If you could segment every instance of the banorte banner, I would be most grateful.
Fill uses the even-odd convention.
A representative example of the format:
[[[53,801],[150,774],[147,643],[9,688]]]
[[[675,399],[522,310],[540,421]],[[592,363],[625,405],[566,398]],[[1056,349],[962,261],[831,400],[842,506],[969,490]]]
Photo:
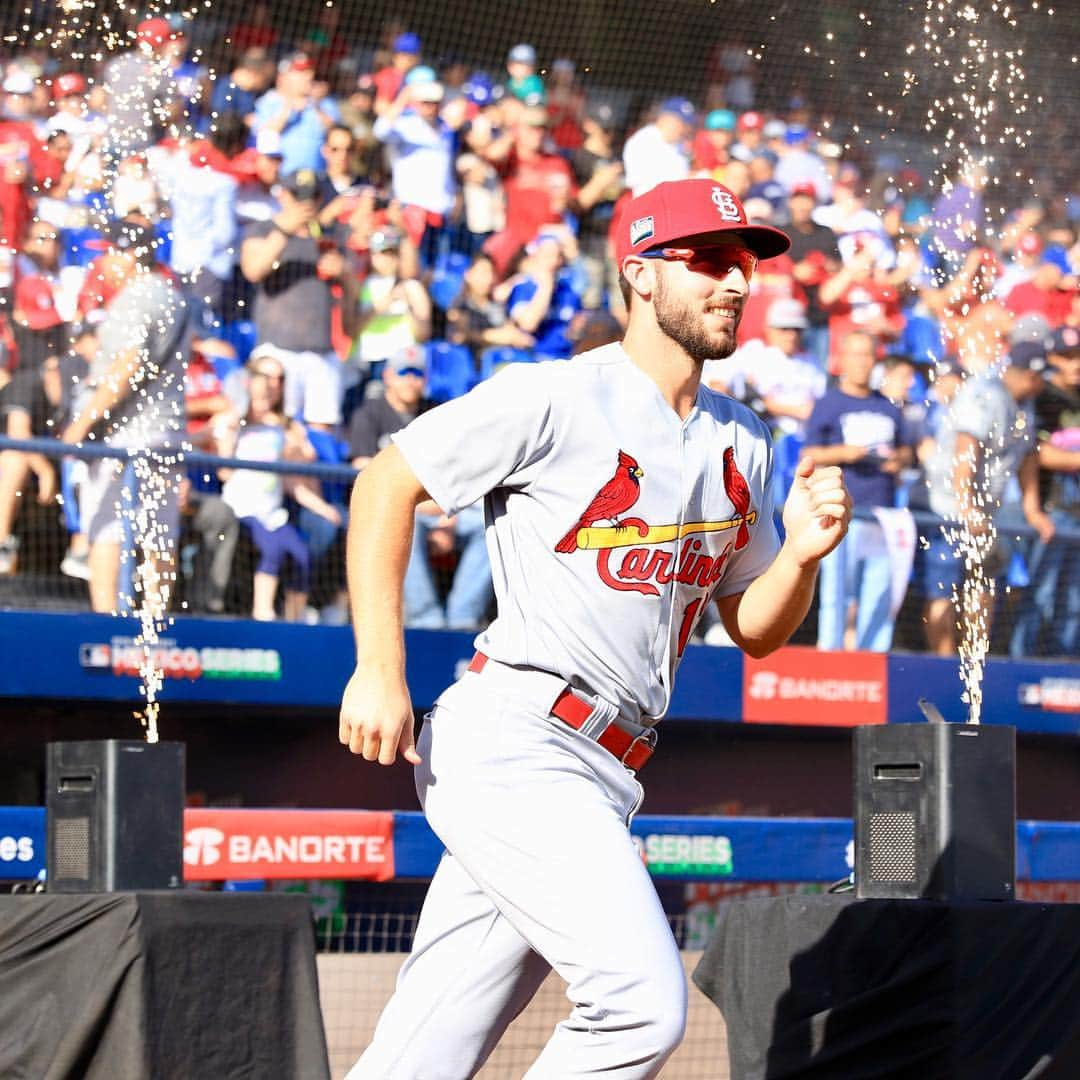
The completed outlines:
[[[385,881],[395,877],[392,812],[327,810],[255,810],[187,808],[184,817],[184,876],[187,881],[213,881],[231,879],[348,878]]]
[[[865,652],[827,652],[808,647],[793,646],[781,649],[762,659],[744,658],[743,695],[743,718],[744,722],[846,727],[887,722],[888,697],[886,654]]]

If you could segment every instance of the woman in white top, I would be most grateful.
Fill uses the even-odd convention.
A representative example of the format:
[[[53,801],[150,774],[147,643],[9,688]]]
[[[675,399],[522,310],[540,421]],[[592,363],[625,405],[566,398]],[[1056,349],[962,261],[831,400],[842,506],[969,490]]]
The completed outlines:
[[[289,621],[299,621],[305,609],[310,585],[310,555],[304,540],[289,518],[286,495],[335,524],[342,523],[338,510],[323,499],[311,481],[274,472],[240,468],[220,470],[223,486],[222,496],[251,535],[260,557],[254,577],[252,618],[272,622],[276,617],[275,602],[282,569],[287,559],[284,605],[284,616]],[[256,352],[249,364],[249,406],[243,419],[232,413],[216,426],[218,452],[223,456],[252,461],[313,461],[316,455],[301,424],[287,419],[283,411],[285,369],[279,360]]]

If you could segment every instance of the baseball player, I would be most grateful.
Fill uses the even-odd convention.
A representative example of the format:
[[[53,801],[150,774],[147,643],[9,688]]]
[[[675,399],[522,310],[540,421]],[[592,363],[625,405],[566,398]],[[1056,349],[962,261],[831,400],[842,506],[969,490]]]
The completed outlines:
[[[773,521],[771,445],[766,427],[749,409],[699,384],[703,361],[730,354],[756,263],[789,247],[780,231],[750,224],[734,194],[708,179],[662,183],[626,204],[614,245],[630,316],[625,338],[567,361],[514,365],[464,396],[412,421],[372,462],[355,483],[347,557],[358,656],[341,709],[339,740],[367,760],[390,766],[399,753],[412,765],[428,822],[447,848],[426,897],[413,948],[369,1046],[348,1080],[458,1080],[473,1076],[552,967],[564,978],[571,1007],[526,1075],[531,1080],[601,1075],[610,1080],[655,1077],[683,1036],[687,990],[680,957],[652,883],[627,829],[644,796],[637,775],[657,746],[655,725],[668,707],[676,668],[705,603],[716,602],[732,640],[754,657],[783,645],[806,615],[819,562],[846,532],[851,507],[838,468],[801,465],[783,511],[786,539],[781,546]],[[440,696],[414,745],[413,713],[405,678],[401,606],[415,504],[430,497],[449,515],[483,497],[499,616],[479,637],[467,672]]]

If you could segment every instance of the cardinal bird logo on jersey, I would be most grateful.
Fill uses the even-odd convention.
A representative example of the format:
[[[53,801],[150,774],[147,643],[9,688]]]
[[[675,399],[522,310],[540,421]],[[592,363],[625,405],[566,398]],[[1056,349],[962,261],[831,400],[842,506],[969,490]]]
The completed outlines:
[[[614,475],[600,490],[577,521],[555,547],[555,551],[561,553],[572,553],[578,549],[577,535],[580,529],[587,528],[599,521],[608,521],[617,526],[621,516],[633,506],[640,494],[640,479],[644,474],[637,461],[621,449],[618,453],[618,464]]]
[[[723,481],[726,493],[736,512],[743,520],[738,527],[733,549],[739,550],[745,547],[749,541],[749,532],[746,516],[750,508],[751,497],[749,487],[746,480],[737,468],[733,447],[727,447],[723,453]]]

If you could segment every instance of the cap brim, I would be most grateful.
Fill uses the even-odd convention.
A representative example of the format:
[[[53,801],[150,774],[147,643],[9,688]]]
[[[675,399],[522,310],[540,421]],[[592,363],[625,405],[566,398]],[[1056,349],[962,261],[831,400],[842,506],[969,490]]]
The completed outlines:
[[[674,246],[678,244],[695,244],[720,243],[734,236],[740,238],[759,259],[771,258],[784,253],[791,247],[791,241],[787,234],[776,228],[760,225],[741,225],[717,231],[708,232],[664,242],[663,246]]]

